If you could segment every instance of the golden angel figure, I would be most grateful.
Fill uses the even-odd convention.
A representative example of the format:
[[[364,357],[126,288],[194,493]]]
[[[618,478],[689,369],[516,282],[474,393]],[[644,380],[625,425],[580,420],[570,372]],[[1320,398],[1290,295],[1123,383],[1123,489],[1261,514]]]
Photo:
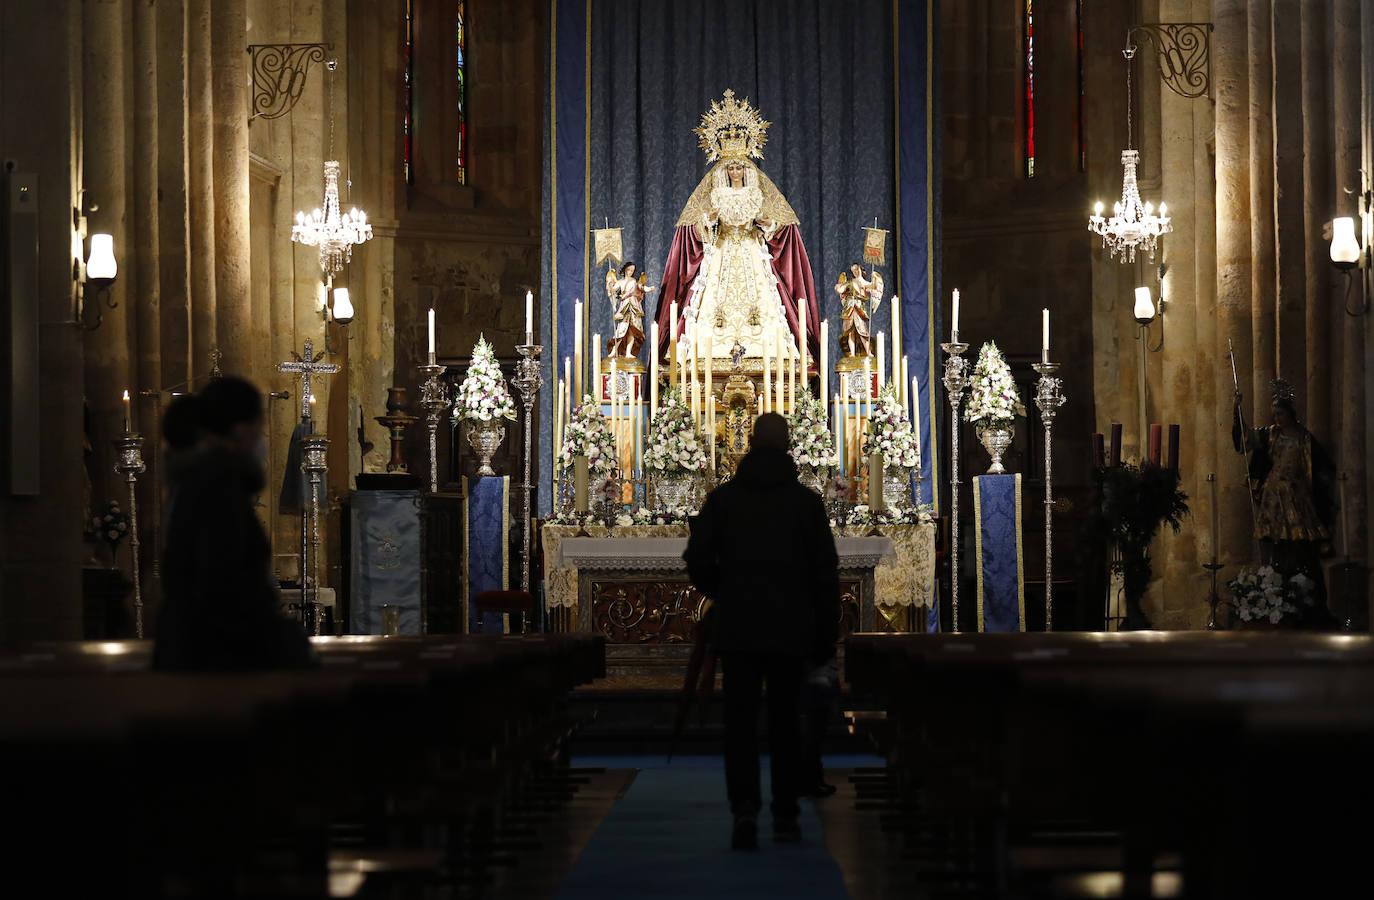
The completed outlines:
[[[642,273],[637,274],[636,263],[627,260],[618,271],[609,267],[606,276],[606,292],[611,302],[614,331],[607,343],[606,352],[608,356],[635,357],[637,350],[645,343],[644,326],[644,301],[647,294],[657,289],[647,284],[647,276]]]
[[[884,291],[884,282],[881,274],[874,271],[866,279],[859,263],[850,267],[849,277],[842,271],[834,288],[840,298],[842,326],[839,342],[840,347],[846,349],[846,356],[872,356],[870,318],[880,305]]]

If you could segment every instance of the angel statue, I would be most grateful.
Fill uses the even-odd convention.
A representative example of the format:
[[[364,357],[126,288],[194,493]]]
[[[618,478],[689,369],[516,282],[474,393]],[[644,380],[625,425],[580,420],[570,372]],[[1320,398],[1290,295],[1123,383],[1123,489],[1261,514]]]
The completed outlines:
[[[847,348],[847,356],[873,356],[869,320],[880,304],[884,293],[884,282],[881,274],[873,270],[865,280],[860,264],[852,264],[848,278],[842,271],[834,288],[841,301],[842,328],[839,340],[840,347]]]
[[[626,261],[617,272],[614,268],[608,268],[606,276],[606,291],[611,303],[614,330],[606,349],[607,356],[634,357],[639,347],[643,346],[645,339],[643,327],[645,314],[644,305],[645,296],[657,289],[646,284],[648,275],[640,272],[636,278],[637,266],[633,261]]]
[[[738,101],[729,89],[721,101],[714,101],[695,132],[712,166],[692,194],[679,217],[665,269],[657,316],[660,327],[660,354],[665,351],[671,334],[670,310],[676,302],[682,320],[695,322],[692,332],[699,357],[708,351],[724,365],[736,345],[744,347],[744,357],[758,359],[779,331],[793,335],[784,353],[797,354],[798,303],[807,303],[807,322],[820,322],[810,263],[803,245],[796,214],[774,184],[752,161],[761,158],[769,125],[747,101]],[[819,345],[814,327],[807,332],[813,358],[819,355]]]

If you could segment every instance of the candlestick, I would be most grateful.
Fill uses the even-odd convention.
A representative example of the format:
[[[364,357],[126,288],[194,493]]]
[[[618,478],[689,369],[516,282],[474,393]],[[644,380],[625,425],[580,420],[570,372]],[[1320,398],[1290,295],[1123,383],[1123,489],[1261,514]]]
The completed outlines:
[[[526,345],[533,345],[533,296],[532,291],[527,290],[526,296],[525,323]]]
[[[533,486],[531,478],[533,438],[532,429],[534,410],[543,379],[539,360],[542,348],[539,344],[527,343],[516,348],[521,357],[517,364],[511,382],[520,396],[524,408],[523,481],[521,486],[522,504],[522,590],[528,593],[531,589],[531,497]],[[528,627],[522,616],[522,631]]]
[[[799,298],[798,302],[799,320],[799,365],[802,385],[809,392],[809,353],[806,300],[805,298]],[[825,395],[821,394],[822,400]]]
[[[656,321],[650,324],[650,402],[649,413],[650,421],[655,420],[658,403],[659,367],[659,327]]]
[[[132,422],[130,393],[127,389],[123,391],[122,400],[124,412],[124,433],[130,433],[133,431]]]
[[[704,337],[705,344],[704,377],[703,375],[704,390],[708,398],[714,397],[713,384],[713,338],[709,330]]]
[[[613,355],[610,358],[609,382],[610,404],[610,423],[613,440],[615,465],[619,467],[621,456],[618,414],[617,365],[617,356]]]
[[[1218,574],[1222,567],[1219,561],[1219,532],[1220,526],[1217,490],[1218,483],[1216,473],[1209,473],[1206,478],[1209,485],[1211,508],[1211,553],[1210,562],[1203,565],[1203,568],[1209,572],[1211,580],[1211,586],[1208,599],[1209,609],[1209,619],[1206,626],[1208,630],[1216,630],[1219,626],[1216,615],[1220,602],[1218,590]]]
[[[872,376],[871,359],[865,356],[864,365],[863,398],[862,396],[861,405],[864,415],[865,421],[871,421],[872,417]]]
[[[821,399],[830,395],[829,388],[829,369],[828,360],[829,356],[828,347],[828,322],[823,318],[820,323],[819,338],[819,346],[820,350],[819,363],[820,395]]]
[[[904,355],[900,358],[899,373],[893,378],[899,387],[900,401],[909,420],[915,424],[916,418],[913,409],[914,404],[911,399],[914,393],[907,388],[913,380],[909,372],[908,356]]]
[[[842,465],[842,453],[843,449],[842,438],[842,415],[839,394],[834,394],[832,408],[832,427],[834,434],[834,442],[835,464],[838,470]]]
[[[129,527],[131,562],[131,573],[134,594],[135,636],[139,639],[144,638],[144,624],[143,617],[144,607],[141,589],[139,525],[138,521],[137,490],[138,477],[145,472],[146,468],[142,453],[144,437],[131,431],[126,421],[125,432],[113,441],[117,454],[114,472],[124,476],[128,488]],[[129,393],[125,390],[126,420],[128,416]]]
[[[710,452],[709,457],[710,467],[710,471],[713,475],[716,470],[716,400],[713,393],[708,399],[708,437]]]
[[[694,328],[689,326],[687,331],[688,341],[688,355],[691,391],[691,408],[694,426],[701,427],[701,398],[698,380],[697,336]]]
[[[427,317],[428,335],[428,358],[429,364],[433,365],[436,357],[436,314],[434,308],[431,307],[428,311]]]
[[[1041,364],[1048,364],[1050,359],[1048,357],[1050,345],[1050,316],[1048,308],[1042,308],[1042,353]]]
[[[840,381],[841,390],[839,395],[841,399],[840,411],[841,437],[837,449],[841,457],[841,472],[847,476],[849,463],[851,456],[848,445],[849,427],[849,407],[848,378],[841,376]]]
[[[564,364],[564,389],[565,415],[564,419],[565,423],[571,419],[571,414],[576,402],[580,402],[580,398],[575,402],[573,398],[574,386],[572,378],[572,362],[570,357],[565,357]]]
[[[673,300],[670,305],[669,340],[669,385],[677,387],[680,392],[681,386],[677,355],[677,348],[679,329],[678,302]]]
[[[955,341],[941,345],[946,354],[943,380],[951,410],[951,471],[950,478],[951,492],[950,545],[951,573],[950,577],[952,624],[952,631],[959,632],[959,580],[960,576],[959,471],[959,437],[960,409],[967,384],[967,362],[963,356],[969,346]],[[955,318],[957,323],[958,293],[956,288],[955,295]],[[957,336],[957,326],[953,333]]]
[[[955,344],[959,343],[960,295],[959,289],[955,288],[953,291],[952,312],[951,343]]]
[[[783,336],[781,327],[774,330],[775,345],[776,377],[776,398],[774,404],[774,411],[780,414],[785,414],[785,385],[783,368],[785,364]]]
[[[1033,367],[1041,376],[1038,380],[1035,400],[1040,411],[1045,434],[1044,449],[1045,498],[1044,505],[1046,543],[1045,558],[1045,597],[1046,631],[1053,631],[1052,603],[1053,599],[1053,476],[1052,431],[1058,408],[1065,402],[1061,379],[1056,376],[1059,365],[1045,361]]]
[[[877,335],[877,350],[876,354],[877,370],[877,390],[880,394],[884,386],[886,370],[885,333],[880,330]]]
[[[770,350],[770,343],[766,335],[761,344],[761,390],[760,394],[761,406],[761,414],[771,410]]]
[[[911,415],[911,419],[915,443],[918,473],[922,467],[920,401],[917,375],[910,378]]]
[[[428,365],[416,367],[423,377],[420,387],[420,406],[424,409],[429,440],[430,486],[431,493],[438,493],[437,443],[437,433],[439,420],[442,414],[450,405],[447,388],[440,376],[447,370],[445,366],[432,362]]]
[[[905,401],[906,381],[907,377],[901,363],[904,355],[902,351],[902,323],[899,297],[895,295],[891,298],[892,364],[893,378],[897,385],[899,400]]]
[[[603,383],[601,377],[601,336],[598,332],[592,335],[592,360],[593,360],[591,373],[592,385],[592,392],[599,410],[604,397],[603,390]]]
[[[1216,563],[1219,558],[1220,507],[1218,502],[1217,489],[1218,485],[1216,473],[1209,473],[1206,479],[1209,485],[1211,508],[1211,562]]]
[[[574,304],[574,319],[573,370],[574,374],[573,389],[574,394],[573,401],[574,406],[581,405],[585,396],[584,387],[584,379],[585,359],[583,341],[582,303],[578,299]]]

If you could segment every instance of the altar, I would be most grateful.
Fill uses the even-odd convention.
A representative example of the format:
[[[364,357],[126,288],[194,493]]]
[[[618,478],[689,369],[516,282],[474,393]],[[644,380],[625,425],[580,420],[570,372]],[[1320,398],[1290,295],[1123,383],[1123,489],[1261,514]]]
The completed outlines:
[[[689,536],[686,525],[600,526],[547,525],[542,529],[545,570],[545,603],[553,630],[601,633],[613,644],[657,645],[690,643],[706,599],[690,584],[682,557]],[[834,530],[840,565],[841,603],[840,633],[923,630],[924,611],[934,600],[934,525],[926,523]]]

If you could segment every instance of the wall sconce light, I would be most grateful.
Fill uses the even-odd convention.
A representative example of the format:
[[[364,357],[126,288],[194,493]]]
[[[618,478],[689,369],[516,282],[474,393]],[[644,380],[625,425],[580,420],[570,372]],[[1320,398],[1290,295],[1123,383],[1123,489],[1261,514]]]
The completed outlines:
[[[354,319],[354,309],[349,297],[349,290],[345,288],[334,288],[333,295],[332,316],[335,322],[341,325],[348,325]]]
[[[1331,224],[1331,233],[1330,258],[1333,265],[1344,274],[1347,284],[1346,296],[1344,301],[1345,311],[1350,317],[1358,317],[1368,313],[1370,308],[1369,300],[1367,295],[1357,309],[1351,309],[1349,301],[1354,284],[1354,270],[1362,265],[1364,254],[1355,231],[1355,218],[1347,217],[1336,217]]]
[[[1133,312],[1134,318],[1142,328],[1146,328],[1153,322],[1156,312],[1150,290],[1146,285],[1135,288],[1135,300]]]
[[[96,310],[96,321],[88,326],[84,320],[84,305],[82,327],[86,330],[93,331],[98,329],[103,322],[102,300],[106,309],[114,310],[117,306],[110,290],[118,275],[118,266],[114,253],[114,243],[111,234],[99,233],[90,236],[89,254],[85,266],[85,282],[95,287],[97,303],[91,304]]]

